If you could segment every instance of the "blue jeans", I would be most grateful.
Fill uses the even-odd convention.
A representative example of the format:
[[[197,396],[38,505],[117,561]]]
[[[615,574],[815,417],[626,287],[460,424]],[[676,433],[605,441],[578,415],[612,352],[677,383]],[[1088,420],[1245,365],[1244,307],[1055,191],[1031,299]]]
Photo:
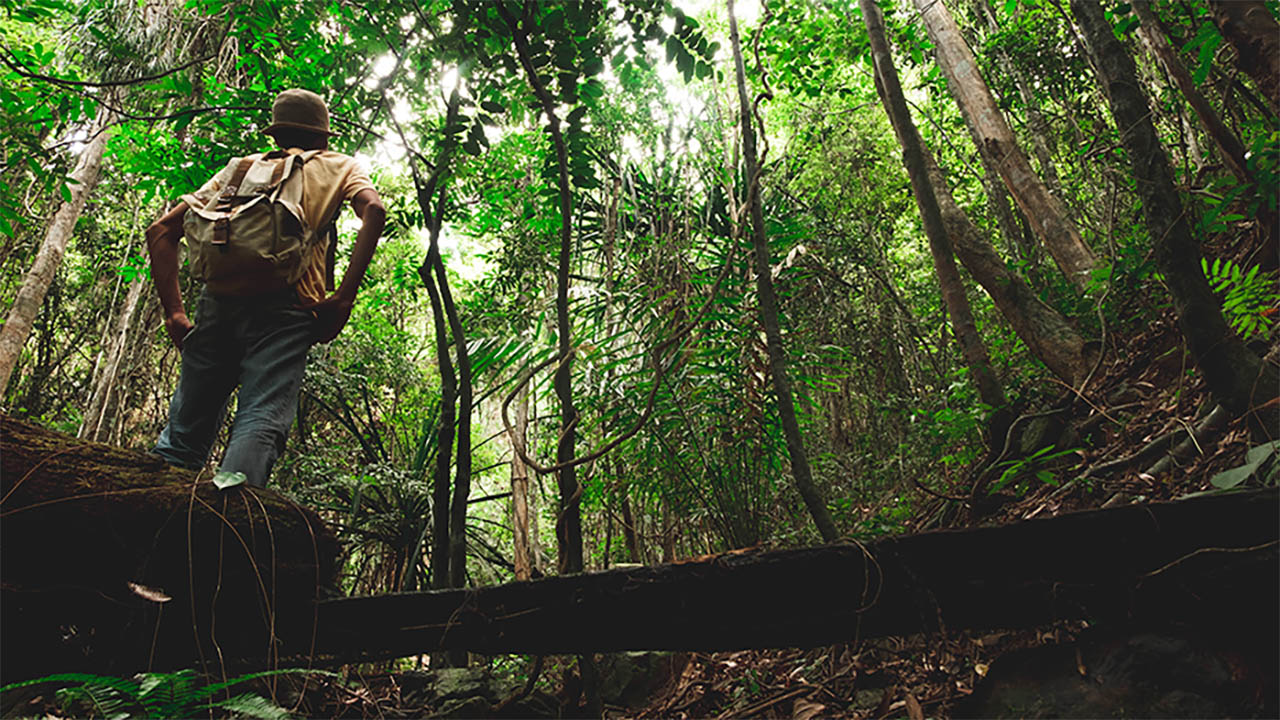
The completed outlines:
[[[204,466],[226,410],[230,393],[239,385],[238,406],[227,450],[220,471],[245,473],[247,484],[263,488],[275,461],[283,450],[286,436],[294,419],[309,347],[314,343],[315,319],[311,311],[296,309],[299,299],[295,290],[291,289],[248,297],[213,296],[204,291],[197,302],[196,324],[183,343],[182,364],[177,388],[171,401],[169,420],[153,450],[170,464],[195,470]]]

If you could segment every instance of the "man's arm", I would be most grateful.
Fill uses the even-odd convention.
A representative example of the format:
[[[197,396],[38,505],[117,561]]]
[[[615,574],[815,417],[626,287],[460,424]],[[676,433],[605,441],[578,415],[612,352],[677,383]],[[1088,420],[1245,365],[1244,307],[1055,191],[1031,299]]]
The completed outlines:
[[[373,255],[385,225],[385,209],[376,190],[368,187],[358,192],[350,201],[353,209],[362,222],[350,260],[340,285],[334,294],[322,301],[303,305],[300,307],[313,310],[319,320],[317,335],[319,342],[329,342],[337,336],[348,321],[358,289]]]
[[[185,313],[178,279],[179,261],[178,243],[183,234],[183,218],[189,205],[183,200],[147,228],[146,237],[151,266],[151,274],[163,308],[166,329],[174,345],[181,351],[184,339],[194,326]]]

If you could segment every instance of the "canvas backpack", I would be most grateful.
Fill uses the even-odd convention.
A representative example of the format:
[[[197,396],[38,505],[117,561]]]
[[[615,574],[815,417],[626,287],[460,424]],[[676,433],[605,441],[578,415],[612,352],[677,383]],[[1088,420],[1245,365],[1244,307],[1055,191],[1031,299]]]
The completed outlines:
[[[184,217],[184,233],[188,241],[192,271],[213,294],[243,296],[278,290],[297,283],[307,269],[317,243],[325,239],[326,223],[308,226],[301,207],[304,185],[303,165],[323,151],[313,150],[298,155],[279,150],[233,160],[227,167],[235,166],[227,184],[205,203],[191,194],[182,196],[190,208]]]

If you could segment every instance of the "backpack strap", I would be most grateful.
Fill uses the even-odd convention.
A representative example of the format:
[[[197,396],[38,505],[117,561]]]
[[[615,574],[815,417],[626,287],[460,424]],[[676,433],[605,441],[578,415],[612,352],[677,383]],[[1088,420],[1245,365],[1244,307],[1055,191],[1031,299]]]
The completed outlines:
[[[239,161],[228,183],[219,196],[222,200],[236,195],[245,177],[256,159],[252,156],[247,156],[239,160]]]
[[[337,220],[342,210],[342,205],[340,201],[337,207],[321,231],[321,235],[327,243],[325,255],[325,266],[324,275],[326,292],[333,293],[336,289],[335,278],[337,239]],[[306,151],[295,156],[298,163],[302,165],[323,153],[324,149],[316,149]]]

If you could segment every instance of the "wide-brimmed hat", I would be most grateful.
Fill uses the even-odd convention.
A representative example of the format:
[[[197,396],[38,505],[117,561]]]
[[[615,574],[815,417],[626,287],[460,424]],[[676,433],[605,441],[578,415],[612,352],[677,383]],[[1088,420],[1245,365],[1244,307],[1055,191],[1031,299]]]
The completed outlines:
[[[323,99],[316,93],[303,89],[290,89],[279,94],[273,102],[272,111],[272,123],[262,132],[269,135],[280,128],[292,128],[322,133],[331,136],[338,135],[330,130],[328,109]]]

